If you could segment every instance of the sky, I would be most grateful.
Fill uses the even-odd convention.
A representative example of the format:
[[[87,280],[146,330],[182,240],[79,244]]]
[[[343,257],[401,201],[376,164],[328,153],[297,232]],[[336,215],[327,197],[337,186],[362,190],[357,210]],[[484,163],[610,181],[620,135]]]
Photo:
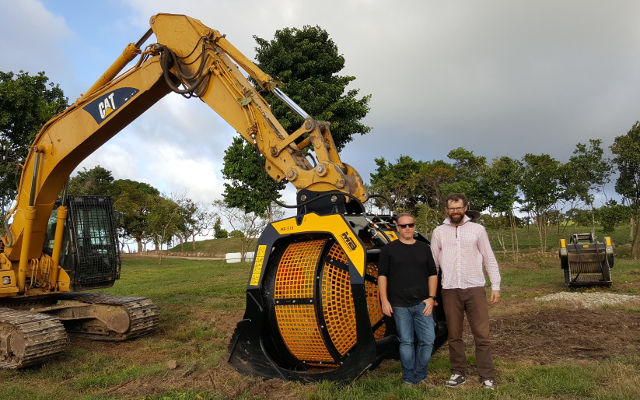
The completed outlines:
[[[356,136],[341,153],[342,160],[354,167],[367,182],[375,168],[375,157],[393,162],[405,154],[419,160],[447,160],[448,151],[461,146],[490,160],[504,155],[519,159],[527,153],[545,153],[566,162],[577,144],[600,138],[607,150],[616,136],[624,135],[640,117],[640,1],[545,0],[529,1],[509,0],[393,0],[325,0],[321,2],[297,0],[212,0],[208,1],[126,0],[0,0],[0,71],[45,72],[52,82],[58,83],[71,102],[92,85],[130,42],[135,42],[147,31],[149,18],[159,12],[186,14],[226,34],[228,39],[249,58],[255,57],[255,36],[271,40],[277,29],[318,25],[326,30],[347,62],[341,74],[356,76],[350,87],[359,90],[359,96],[371,94],[370,110],[363,122],[373,128],[369,134]],[[131,179],[149,183],[165,194],[186,195],[205,204],[221,198],[223,154],[236,132],[202,102],[171,93],[81,163],[78,170],[99,165],[111,171],[116,179]],[[288,203],[296,201],[292,186],[283,196]]]

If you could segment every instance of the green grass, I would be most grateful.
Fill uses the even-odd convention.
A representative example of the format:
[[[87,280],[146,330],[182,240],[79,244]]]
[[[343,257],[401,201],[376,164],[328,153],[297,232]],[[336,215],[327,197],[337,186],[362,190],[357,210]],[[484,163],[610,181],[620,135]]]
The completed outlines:
[[[226,238],[224,239],[211,239],[199,241],[196,241],[194,251],[192,242],[187,242],[182,246],[178,245],[173,247],[168,251],[187,252],[203,252],[221,255],[231,252],[239,252],[241,248],[241,238]],[[249,239],[248,246],[248,251],[253,251],[256,245],[257,241],[256,239]]]
[[[449,363],[446,348],[435,354],[430,365],[430,384],[423,387],[406,387],[401,384],[399,361],[388,360],[346,387],[330,381],[305,385],[298,383],[244,377],[226,365],[227,349],[236,322],[241,318],[245,304],[245,291],[251,265],[246,263],[229,264],[219,261],[164,259],[160,265],[155,258],[125,256],[123,260],[121,279],[106,292],[119,295],[150,297],[160,308],[160,327],[155,335],[124,343],[95,343],[74,340],[62,354],[42,365],[17,371],[0,371],[0,399],[155,399],[259,399],[263,398],[300,399],[450,399],[640,399],[640,357],[634,354],[614,359],[573,363],[560,359],[539,366],[534,360],[519,361],[496,359],[499,387],[493,392],[482,390],[472,376],[461,390],[449,390],[440,384],[449,376]],[[510,303],[521,309],[537,306],[532,297],[566,289],[557,258],[550,256],[541,261],[533,257],[517,263],[502,262],[504,311]],[[616,264],[612,272],[613,286],[607,290],[615,293],[640,294],[640,276],[637,262],[616,257]],[[611,306],[618,312],[639,313],[638,306]],[[177,363],[175,370],[167,366],[171,359]]]

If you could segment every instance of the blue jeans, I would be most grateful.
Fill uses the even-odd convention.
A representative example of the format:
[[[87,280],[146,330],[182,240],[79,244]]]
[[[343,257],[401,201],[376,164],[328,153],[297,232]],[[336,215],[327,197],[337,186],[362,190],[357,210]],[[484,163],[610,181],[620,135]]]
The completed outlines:
[[[428,373],[427,368],[431,357],[435,336],[435,326],[433,315],[424,316],[423,312],[425,305],[424,301],[412,307],[393,307],[393,314],[399,340],[399,352],[402,369],[402,378],[404,382],[417,383],[425,379]]]

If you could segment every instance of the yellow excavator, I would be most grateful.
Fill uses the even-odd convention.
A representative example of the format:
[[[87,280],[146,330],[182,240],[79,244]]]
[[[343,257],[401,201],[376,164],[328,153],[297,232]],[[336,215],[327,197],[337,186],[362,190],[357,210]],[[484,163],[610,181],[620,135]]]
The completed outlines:
[[[204,25],[200,21],[184,15],[158,14],[150,18],[150,30],[136,43],[131,43],[89,90],[62,113],[49,120],[36,136],[23,167],[16,204],[5,218],[6,232],[0,244],[0,368],[18,368],[38,363],[62,351],[67,343],[67,331],[100,340],[123,340],[151,333],[158,322],[158,309],[147,297],[120,297],[81,290],[113,286],[121,271],[112,207],[108,197],[73,197],[64,195],[67,180],[79,163],[168,93],[174,92],[203,100],[266,158],[266,172],[276,181],[288,181],[297,188],[297,216],[270,224],[260,238],[247,287],[247,307],[244,319],[239,322],[229,348],[229,362],[242,373],[302,381],[322,379],[351,380],[393,353],[395,344],[393,324],[383,316],[378,298],[376,261],[381,247],[395,238],[392,218],[367,216],[362,203],[370,198],[357,171],[340,160],[327,122],[316,121],[277,88],[276,82],[234,47],[221,33]],[[299,129],[288,135],[270,111],[270,107],[243,74],[244,70],[262,89],[276,95],[305,120]],[[443,316],[439,316],[437,348],[447,337]],[[153,33],[158,41],[141,48]],[[138,57],[132,68],[122,69]]]

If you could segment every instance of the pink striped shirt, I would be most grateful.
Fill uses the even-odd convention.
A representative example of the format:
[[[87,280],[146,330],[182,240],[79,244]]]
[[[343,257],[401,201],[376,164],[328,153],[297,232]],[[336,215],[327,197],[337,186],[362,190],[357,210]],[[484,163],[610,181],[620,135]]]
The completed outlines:
[[[447,289],[457,288],[461,289],[482,286],[486,283],[482,268],[483,264],[491,282],[492,290],[500,290],[501,278],[497,261],[491,248],[486,230],[482,225],[471,222],[469,216],[464,216],[463,222],[458,226],[452,225],[448,217],[443,224],[434,229],[431,241],[432,254],[437,266],[442,272],[442,288]]]

